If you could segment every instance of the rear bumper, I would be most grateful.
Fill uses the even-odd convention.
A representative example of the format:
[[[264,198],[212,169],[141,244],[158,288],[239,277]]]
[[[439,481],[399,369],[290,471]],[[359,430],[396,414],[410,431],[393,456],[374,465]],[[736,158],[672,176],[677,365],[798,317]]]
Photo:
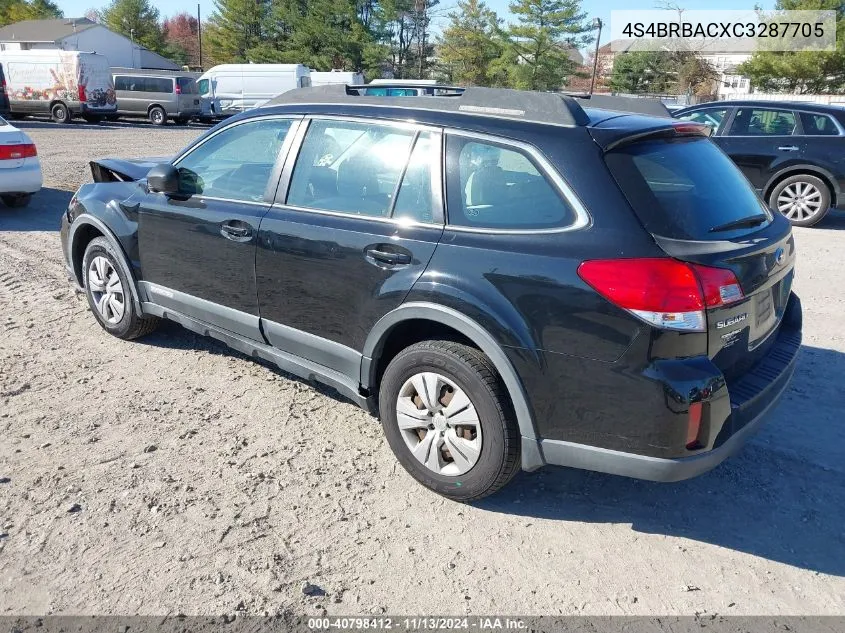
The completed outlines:
[[[32,157],[24,160],[24,164],[18,168],[0,170],[0,193],[7,194],[12,194],[16,193],[27,194],[34,193],[40,190],[42,185],[42,175],[40,163],[37,157]]]
[[[794,372],[801,341],[801,311],[799,299],[793,295],[776,341],[767,355],[738,381],[729,385],[730,413],[716,436],[710,441],[711,448],[680,457],[658,457],[627,452],[559,440],[543,439],[538,442],[523,437],[523,454],[535,456],[531,465],[523,463],[529,469],[545,464],[566,466],[654,481],[668,482],[684,480],[699,475],[712,469],[738,450],[766,421],[770,412],[778,403],[788,386]]]

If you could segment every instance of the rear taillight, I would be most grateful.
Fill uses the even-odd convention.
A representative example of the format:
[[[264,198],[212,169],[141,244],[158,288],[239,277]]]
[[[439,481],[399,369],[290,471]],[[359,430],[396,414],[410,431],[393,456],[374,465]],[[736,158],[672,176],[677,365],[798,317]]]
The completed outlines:
[[[180,86],[177,84],[175,87],[175,94],[180,95],[182,94],[182,90]]]
[[[17,160],[37,156],[36,146],[32,143],[28,144],[0,145],[0,160]]]
[[[578,269],[579,276],[607,300],[657,327],[687,331],[706,331],[705,309],[725,305],[742,298],[742,292],[734,274],[728,270],[701,266],[667,258],[642,258],[638,259],[592,260],[583,262]]]
[[[5,78],[3,78],[0,82],[0,93],[5,94],[7,93],[7,86]]]
[[[80,102],[86,102],[87,100],[86,89],[84,85],[80,84],[78,87],[78,97]]]

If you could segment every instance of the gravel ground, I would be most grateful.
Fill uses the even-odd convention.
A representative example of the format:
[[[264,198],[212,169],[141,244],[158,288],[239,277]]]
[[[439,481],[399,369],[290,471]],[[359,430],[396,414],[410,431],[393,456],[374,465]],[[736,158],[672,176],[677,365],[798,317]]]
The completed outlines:
[[[174,153],[203,129],[120,124],[96,126],[22,122],[39,147],[46,185],[26,210],[0,210],[0,614],[214,614],[245,613],[356,614],[845,614],[845,474],[842,382],[845,371],[845,269],[839,261],[845,247],[845,214],[833,214],[818,228],[796,230],[799,253],[796,287],[805,307],[805,343],[793,385],[767,427],[737,456],[706,476],[678,484],[655,484],[563,468],[519,475],[502,493],[474,505],[458,505],[423,490],[397,465],[375,420],[325,388],[296,380],[171,324],[138,342],[122,342],[104,333],[64,279],[57,221],[73,190],[88,179],[87,160],[106,155],[131,157]]]

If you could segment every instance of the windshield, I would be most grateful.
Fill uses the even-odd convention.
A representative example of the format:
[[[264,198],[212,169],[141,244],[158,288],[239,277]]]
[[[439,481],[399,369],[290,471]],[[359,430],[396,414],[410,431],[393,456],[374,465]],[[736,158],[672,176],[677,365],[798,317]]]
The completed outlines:
[[[607,154],[606,163],[647,230],[655,235],[684,240],[708,240],[727,239],[758,230],[771,220],[771,215],[741,172],[725,154],[709,140],[697,137],[687,138],[651,140],[624,146]],[[757,221],[742,222],[757,217]]]

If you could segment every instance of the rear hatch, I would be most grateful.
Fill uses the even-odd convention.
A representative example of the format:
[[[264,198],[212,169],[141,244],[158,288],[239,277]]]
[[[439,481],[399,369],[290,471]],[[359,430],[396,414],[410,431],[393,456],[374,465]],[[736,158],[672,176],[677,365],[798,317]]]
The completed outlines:
[[[765,356],[783,317],[792,286],[795,256],[795,247],[789,223],[779,215],[770,212],[732,161],[716,146],[694,128],[679,126],[677,133],[648,135],[617,143],[605,155],[606,163],[642,223],[666,254],[679,260],[707,267],[704,271],[715,269],[715,283],[708,284],[699,272],[699,280],[707,296],[706,327],[708,334],[708,355],[729,383],[743,374]]]

